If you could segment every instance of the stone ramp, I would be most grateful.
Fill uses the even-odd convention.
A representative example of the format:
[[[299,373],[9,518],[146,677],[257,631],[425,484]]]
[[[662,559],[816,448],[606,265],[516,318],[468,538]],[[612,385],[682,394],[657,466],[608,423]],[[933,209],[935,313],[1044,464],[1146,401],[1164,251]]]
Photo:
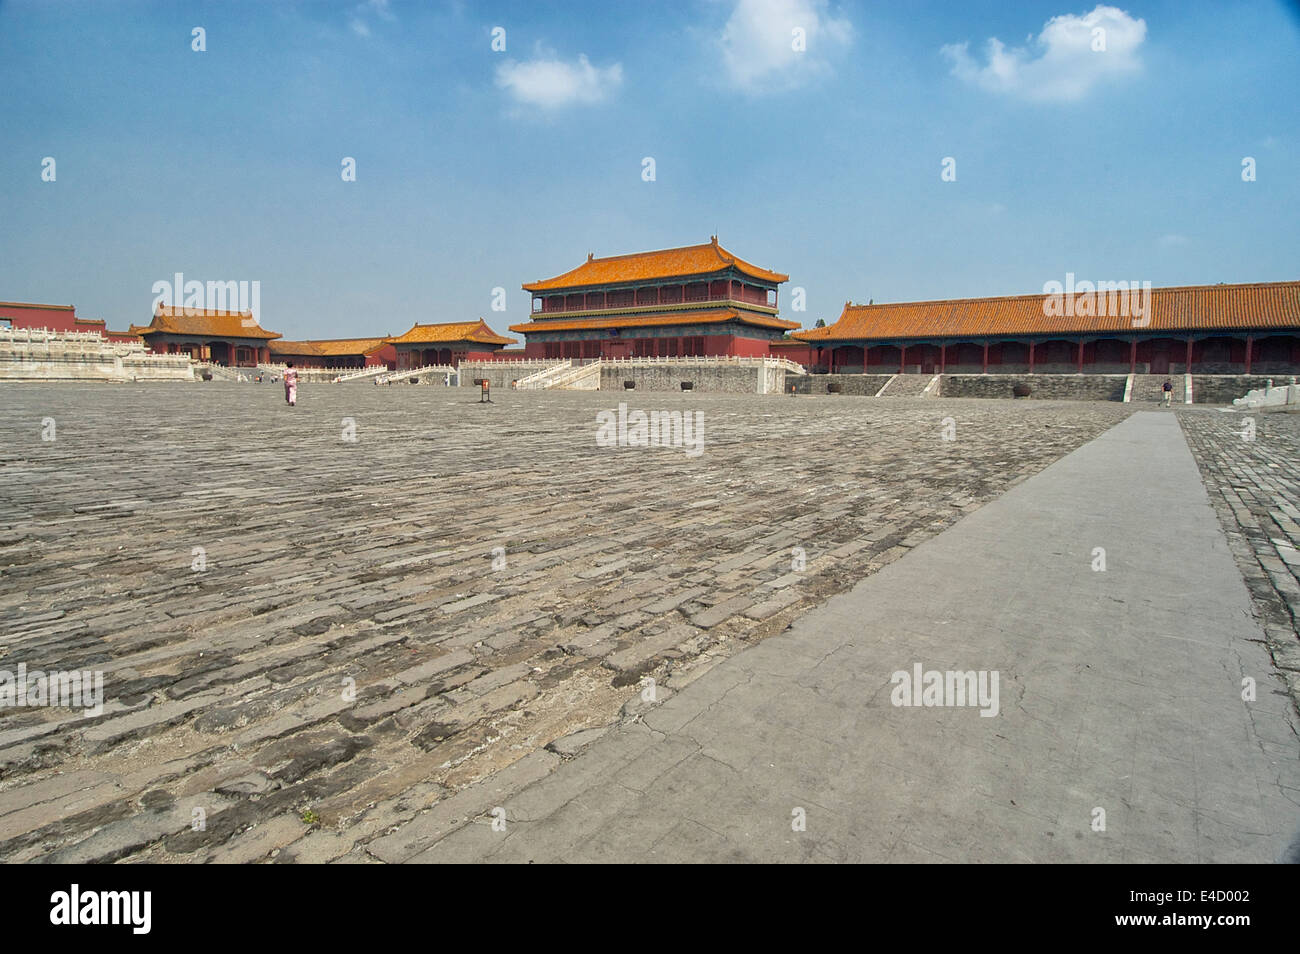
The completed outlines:
[[[874,397],[896,374],[819,374],[787,375],[787,392],[791,389],[797,394],[822,394],[839,393],[845,396],[859,396]]]
[[[652,861],[1267,862],[1275,858],[1299,821],[1300,750],[1295,711],[1264,648],[1248,596],[1175,418],[1158,412],[1135,415],[795,623],[790,630],[725,661],[642,717],[605,733],[577,757],[501,803],[507,827],[497,832],[485,816],[421,847],[406,827],[371,844],[370,851],[423,861]],[[998,715],[986,718],[974,707],[897,707],[891,703],[892,673],[926,669],[999,672]],[[1246,678],[1256,680],[1256,702],[1241,699]],[[570,756],[579,740],[557,747]]]
[[[897,374],[889,381],[880,392],[878,396],[887,397],[919,397],[925,395],[930,388],[936,376],[929,374]]]

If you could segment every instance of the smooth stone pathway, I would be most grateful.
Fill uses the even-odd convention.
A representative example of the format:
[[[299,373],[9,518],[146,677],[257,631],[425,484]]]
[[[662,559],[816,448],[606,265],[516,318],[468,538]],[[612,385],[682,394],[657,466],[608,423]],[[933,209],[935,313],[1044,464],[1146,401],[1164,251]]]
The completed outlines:
[[[1277,857],[1300,819],[1300,748],[1295,711],[1263,644],[1249,598],[1174,415],[1140,412],[796,622],[791,629],[720,664],[637,720],[612,730],[544,778],[503,801],[505,830],[484,815],[415,855],[413,861],[657,861],[1268,862]],[[1000,712],[983,718],[978,708],[894,707],[890,674],[919,664],[927,670],[997,670]],[[1256,702],[1242,701],[1244,678],[1256,680]],[[1092,569],[1102,547],[1107,568]],[[807,830],[793,830],[802,809]],[[1094,830],[1103,808],[1106,830]]]

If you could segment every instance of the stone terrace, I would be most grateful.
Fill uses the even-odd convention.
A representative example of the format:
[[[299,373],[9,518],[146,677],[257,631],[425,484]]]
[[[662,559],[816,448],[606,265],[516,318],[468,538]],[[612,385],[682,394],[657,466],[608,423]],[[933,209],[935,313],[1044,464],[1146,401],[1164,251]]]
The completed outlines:
[[[577,747],[573,740],[642,711],[641,679],[654,677],[659,701],[747,642],[763,638],[1129,415],[1126,405],[936,399],[881,402],[834,396],[506,392],[479,406],[475,390],[305,385],[293,410],[275,385],[0,386],[7,412],[0,425],[0,668],[103,670],[107,705],[98,718],[61,708],[0,709],[0,860],[312,861],[377,859],[383,834],[432,806],[451,820],[482,811]],[[705,451],[596,447],[595,414],[624,400],[633,408],[701,410]],[[55,419],[56,440],[41,441],[42,418]],[[343,440],[343,418],[355,419],[356,443]],[[946,417],[956,422],[956,441],[940,439]]]

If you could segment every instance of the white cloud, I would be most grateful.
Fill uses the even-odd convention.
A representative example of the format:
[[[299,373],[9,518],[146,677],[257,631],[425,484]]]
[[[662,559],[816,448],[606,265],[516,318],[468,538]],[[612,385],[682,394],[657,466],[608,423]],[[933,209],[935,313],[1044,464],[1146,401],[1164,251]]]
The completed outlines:
[[[849,20],[833,17],[828,10],[827,0],[738,0],[719,40],[720,51],[727,78],[734,87],[753,92],[770,88],[795,86],[828,69],[826,55],[847,45],[853,33]],[[803,50],[796,48],[801,41]]]
[[[518,103],[548,109],[552,109],[574,104],[588,104],[606,101],[622,83],[622,65],[617,63],[605,68],[593,66],[585,55],[579,55],[576,63],[566,62],[555,57],[540,54],[532,60],[523,62],[508,61],[497,68],[496,84],[507,91]]]
[[[1092,12],[1081,15],[1068,14],[1051,18],[1036,38],[1029,37],[1029,48],[1008,48],[997,38],[988,39],[987,64],[981,65],[969,52],[967,43],[945,45],[940,52],[952,62],[952,75],[988,90],[1038,101],[1069,101],[1081,99],[1098,83],[1109,78],[1135,72],[1141,68],[1139,49],[1145,40],[1147,30],[1145,20],[1133,18],[1117,7],[1098,5]]]
[[[349,22],[349,27],[356,35],[366,38],[371,36],[371,31],[368,21],[369,16],[374,15],[386,21],[392,21],[396,19],[389,6],[389,0],[366,0],[354,8],[353,15]]]

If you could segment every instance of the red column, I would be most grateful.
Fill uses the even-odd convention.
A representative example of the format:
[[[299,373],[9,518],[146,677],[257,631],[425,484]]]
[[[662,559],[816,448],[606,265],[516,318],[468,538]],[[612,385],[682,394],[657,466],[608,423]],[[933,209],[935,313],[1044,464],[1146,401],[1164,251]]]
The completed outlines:
[[[830,373],[834,373],[835,368],[834,364],[835,346],[830,346],[828,361],[829,363],[828,368]]]
[[[905,369],[906,344],[902,344],[900,347],[900,369],[899,374],[904,373]]]
[[[1250,375],[1252,366],[1253,339],[1253,335],[1247,335],[1246,340],[1245,365],[1245,373]]]
[[[1190,374],[1191,370],[1193,346],[1193,339],[1189,336],[1186,346],[1186,350],[1185,373]]]
[[[983,360],[982,373],[987,374],[988,372],[988,360],[989,344],[986,340],[983,345]]]
[[[1034,371],[1034,362],[1035,344],[1032,340],[1029,342],[1028,357],[1028,373],[1032,374]]]
[[[946,343],[941,343],[940,374],[944,373],[946,365]]]
[[[1130,375],[1136,372],[1136,363],[1137,341],[1135,337],[1131,342],[1130,351]]]
[[[1083,373],[1084,353],[1084,341],[1081,339],[1078,344],[1077,361],[1077,373]]]
[[[863,373],[868,373],[868,363],[869,345],[864,343],[863,348]]]

